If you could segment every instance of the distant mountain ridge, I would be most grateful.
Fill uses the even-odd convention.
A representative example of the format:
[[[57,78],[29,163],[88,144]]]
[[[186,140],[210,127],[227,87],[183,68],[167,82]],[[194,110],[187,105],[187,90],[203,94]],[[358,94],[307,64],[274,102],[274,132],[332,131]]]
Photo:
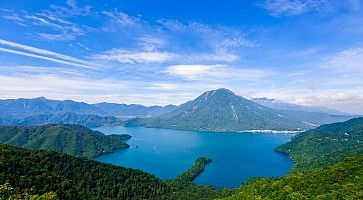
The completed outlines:
[[[289,103],[274,99],[271,99],[264,97],[260,98],[254,98],[250,99],[250,100],[263,106],[279,110],[287,110],[302,111],[306,112],[323,113],[333,115],[351,115],[351,114],[339,111],[339,110],[332,109],[318,106],[306,106],[295,104]]]
[[[178,106],[173,105],[161,106],[145,106],[138,104],[132,104],[126,105],[128,104],[122,104],[112,103],[102,102],[104,103],[92,104],[96,107],[100,109],[113,116],[122,116],[127,117],[131,116],[136,117],[145,117],[149,116],[160,115],[171,111],[173,110]]]
[[[0,100],[0,118],[11,118],[15,119],[24,118],[35,115],[46,114],[62,114],[71,113],[83,115],[113,116],[121,116],[142,117],[158,115],[163,114],[172,110],[177,107],[173,105],[163,106],[151,106],[149,107],[141,105],[136,104],[126,105],[128,104],[105,103],[93,104],[89,104],[82,102],[78,102],[71,100],[52,100],[41,97],[37,98],[27,99],[22,98],[18,99],[12,99]]]
[[[107,116],[89,115],[85,114],[65,113],[61,113],[59,114],[41,114],[29,116],[21,119],[7,118],[0,118],[0,125],[12,125],[29,126],[34,125],[57,124],[76,124],[84,126],[94,128],[92,127],[109,126],[122,126],[126,118],[115,117],[111,116]]]
[[[352,118],[356,117],[356,116],[336,110],[328,108],[323,107],[311,106],[306,106],[288,103],[274,99],[262,98],[255,98],[250,100],[261,105],[275,110],[282,115],[287,117],[290,119],[297,121],[303,121],[309,123],[313,126],[318,126],[320,125],[346,121]]]
[[[300,130],[312,128],[311,124],[300,121],[294,121],[280,114],[274,110],[260,105],[242,97],[235,95],[232,91],[223,88],[206,92],[205,92],[194,100],[181,105],[176,109],[168,113],[153,118],[130,120],[125,123],[130,126],[135,125],[145,125],[148,127],[154,127],[186,130],[209,131],[231,131],[258,130],[263,130],[267,129],[272,130]]]
[[[187,102],[179,106],[172,105],[162,106],[145,106],[137,104],[128,104],[106,103],[89,104],[82,102],[78,102],[71,100],[52,100],[41,97],[30,99],[16,99],[0,100],[0,125],[40,125],[52,123],[61,124],[80,124],[88,127],[124,125],[124,121],[127,120],[126,126],[145,125],[149,127],[156,127],[186,130],[209,131],[236,131],[256,129],[287,130],[292,130],[309,129],[324,124],[346,121],[356,116],[334,110],[320,107],[312,107],[304,106],[282,102],[274,99],[260,98],[250,100],[236,95],[229,90],[224,88],[206,92],[195,100]],[[128,121],[127,118],[135,118]]]

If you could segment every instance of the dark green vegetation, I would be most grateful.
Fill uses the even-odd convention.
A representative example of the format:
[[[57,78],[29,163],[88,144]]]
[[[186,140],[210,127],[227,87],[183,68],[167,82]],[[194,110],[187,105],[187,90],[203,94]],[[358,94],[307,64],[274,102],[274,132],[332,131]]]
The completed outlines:
[[[326,168],[310,172],[295,172],[287,175],[279,179],[271,179],[259,178],[253,179],[242,185],[236,194],[224,200],[245,199],[279,199],[283,200],[288,199],[306,200],[315,199],[324,199],[328,200],[335,199],[350,199],[352,200],[363,199],[363,156],[355,156],[347,159],[343,162],[337,164]]]
[[[127,135],[109,135],[107,136],[100,132],[91,130],[85,127],[78,125],[52,125],[36,126],[0,126],[0,142],[26,148],[35,149],[51,150],[65,153],[76,156],[95,157],[105,153],[113,152],[114,150],[128,147],[128,145],[124,142],[131,137]]]
[[[20,192],[18,191],[16,192],[12,186],[7,182],[3,184],[0,184],[0,200],[13,200],[17,199],[34,200],[54,200],[58,199],[56,193],[52,192],[48,192],[44,194],[40,195],[34,194],[30,194],[33,192],[29,190],[24,190]]]
[[[277,148],[278,151],[289,154],[295,161],[294,170],[309,170],[323,167],[331,165],[344,160],[348,156],[359,154],[363,154],[363,118],[357,118],[344,122],[324,125],[312,130],[299,134],[293,138],[291,142],[285,144]]]
[[[175,181],[192,181],[205,170],[206,165],[207,165],[213,161],[209,158],[203,157],[199,157],[195,162],[193,166],[188,170],[175,178]]]
[[[212,162],[211,158],[203,157],[198,157],[195,161],[192,167],[185,172],[181,174],[174,179],[166,182],[172,190],[171,192],[163,196],[162,198],[169,199],[183,199],[187,200],[192,199],[213,199],[220,198],[228,196],[232,194],[233,190],[224,189],[222,190],[217,190],[212,187],[208,186],[199,185],[192,182],[193,180],[203,172],[208,164]]]
[[[234,195],[224,199],[229,200],[238,199],[330,199],[363,199],[363,118],[357,118],[344,122],[324,125],[312,130],[301,133],[294,137],[291,142],[284,144],[277,148],[278,151],[287,153],[295,160],[294,169],[291,173],[279,179],[255,178],[242,185]]]
[[[162,181],[154,177],[139,170],[129,169],[101,163],[83,158],[78,158],[63,154],[52,152],[22,149],[6,145],[0,144],[0,183],[5,183],[7,180],[13,186],[16,193],[20,193],[25,189],[32,189],[34,194],[43,194],[51,191],[55,192],[60,199],[156,199],[160,196],[169,192],[169,187]]]
[[[13,194],[21,194],[25,190],[31,190],[34,195],[41,195],[50,192],[55,192],[59,199],[174,199],[208,199],[221,198],[232,193],[228,190],[216,190],[207,186],[202,186],[195,184],[190,181],[163,181],[158,179],[153,176],[138,170],[124,168],[89,160],[86,158],[80,158],[54,152],[24,149],[2,144],[0,144],[0,184],[8,183],[14,187]]]
[[[23,194],[25,190],[31,190],[33,195],[50,195],[55,193],[59,199],[175,199],[288,199],[363,199],[363,118],[356,118],[346,122],[324,125],[312,130],[301,133],[294,137],[292,141],[277,148],[278,151],[288,153],[296,162],[293,171],[284,177],[275,179],[267,178],[253,178],[235,190],[216,190],[211,187],[194,184],[191,180],[201,173],[211,160],[207,158],[198,158],[193,167],[173,180],[163,181],[139,170],[128,169],[98,162],[54,152],[22,149],[0,144],[0,185],[7,182],[14,187],[13,194]],[[49,138],[64,138],[59,141],[67,141],[59,129],[74,133],[72,128],[76,127],[76,132],[82,128],[87,131],[91,131],[91,135],[102,134],[77,125],[48,125],[36,127],[0,127],[6,131],[0,131],[2,139],[11,134],[14,141],[23,142],[22,138],[29,139],[33,134],[45,132],[45,136],[56,135]],[[79,141],[88,141],[87,137],[80,137]],[[76,138],[68,141],[78,141]],[[14,137],[13,132],[18,132]]]
[[[274,110],[260,105],[241,97],[226,89],[220,89],[206,92],[194,100],[181,105],[173,111],[154,118],[134,119],[125,123],[129,126],[138,125],[145,125],[148,127],[154,127],[175,129],[184,130],[211,131],[233,131],[270,129],[275,130],[295,130],[311,128],[312,126],[308,123],[292,120],[280,114]]]
[[[123,124],[126,119],[124,118],[119,118],[110,116],[104,117],[96,115],[79,114],[71,113],[67,113],[63,114],[44,114],[34,115],[21,119],[15,119],[9,118],[0,120],[0,125],[15,125],[28,126],[33,125],[56,124],[77,124],[82,125],[88,127],[113,126],[119,126]]]

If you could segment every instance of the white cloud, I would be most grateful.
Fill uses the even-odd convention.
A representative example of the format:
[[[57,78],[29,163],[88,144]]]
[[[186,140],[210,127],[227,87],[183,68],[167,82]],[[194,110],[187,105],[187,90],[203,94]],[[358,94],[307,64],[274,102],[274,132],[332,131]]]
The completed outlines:
[[[123,12],[115,11],[111,12],[107,11],[104,11],[101,13],[109,17],[115,22],[119,25],[123,26],[124,27],[129,27],[138,26],[140,22],[141,23],[139,19],[135,17],[129,15]]]
[[[239,56],[235,54],[234,54],[221,51],[220,52],[212,53],[200,53],[189,55],[179,55],[179,60],[187,61],[192,62],[233,62],[239,60]]]
[[[187,80],[209,80],[214,82],[218,82],[222,81],[224,82],[233,81],[240,80],[238,81],[250,80],[254,80],[258,79],[272,75],[272,72],[265,70],[264,71],[255,69],[241,68],[235,68],[229,67],[225,65],[205,65],[198,64],[194,65],[172,65],[167,68],[164,73],[174,76],[180,77]]]
[[[68,0],[66,1],[67,7],[52,5],[51,6],[54,10],[57,15],[65,17],[74,16],[76,15],[81,16],[85,16],[91,13],[91,6],[87,5],[82,7],[79,6],[77,0]]]
[[[23,18],[21,17],[16,13],[7,13],[9,14],[2,15],[2,18],[12,21],[12,22],[21,26],[28,26],[25,23]]]
[[[218,26],[214,27],[209,25],[195,22],[186,24],[185,28],[190,30],[198,34],[203,39],[218,51],[223,50],[225,51],[230,49],[242,47],[257,47],[259,46],[256,41],[246,39],[246,37],[244,33],[238,30],[228,27],[222,26]]]
[[[317,10],[327,5],[328,1],[326,0],[266,0],[263,6],[270,14],[274,16],[285,15],[298,15],[313,11],[313,10]]]
[[[165,47],[167,43],[166,40],[160,37],[147,36],[143,36],[138,39],[138,46],[140,46],[140,48],[146,51],[151,51]]]
[[[325,58],[323,61],[320,65],[323,65],[324,67],[337,69],[341,71],[351,71],[352,73],[356,73],[358,69],[358,71],[363,72],[363,48],[360,47],[356,48],[352,48],[341,51],[332,56]]]
[[[80,8],[76,6],[75,1],[68,1],[69,8],[58,6],[50,6],[54,9],[48,10],[43,10],[39,12],[28,12],[20,10],[19,11],[9,10],[0,10],[5,13],[2,17],[15,23],[22,26],[26,26],[47,27],[48,29],[30,35],[34,36],[34,37],[52,41],[57,40],[61,41],[74,40],[80,36],[82,36],[93,29],[83,25],[79,25],[71,22],[66,18],[74,15],[79,15],[84,16],[90,13],[90,7]]]
[[[102,54],[97,54],[90,57],[97,60],[113,61],[116,62],[133,64],[136,63],[160,63],[170,61],[174,56],[174,54],[172,53],[160,51],[137,51],[122,49],[114,49],[107,51]]]

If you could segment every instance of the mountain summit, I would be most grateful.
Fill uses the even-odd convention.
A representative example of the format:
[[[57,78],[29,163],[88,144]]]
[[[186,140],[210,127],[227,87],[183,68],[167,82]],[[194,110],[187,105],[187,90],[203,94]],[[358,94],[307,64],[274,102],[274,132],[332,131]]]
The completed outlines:
[[[154,118],[142,119],[137,122],[134,120],[129,124],[135,123],[143,125],[143,121],[147,127],[155,127],[176,129],[185,130],[212,131],[232,131],[255,130],[297,130],[311,128],[311,125],[303,122],[293,121],[272,109],[263,106],[235,94],[231,91],[227,89],[223,88],[205,92],[194,100],[181,105],[176,109],[170,112]]]

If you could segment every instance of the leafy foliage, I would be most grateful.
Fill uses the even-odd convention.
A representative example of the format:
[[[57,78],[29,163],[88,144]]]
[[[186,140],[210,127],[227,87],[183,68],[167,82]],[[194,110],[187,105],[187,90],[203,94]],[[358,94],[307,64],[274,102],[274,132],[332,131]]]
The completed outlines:
[[[205,157],[199,157],[194,163],[194,165],[189,169],[185,172],[175,178],[174,181],[184,181],[182,182],[192,181],[205,170],[206,165],[207,165],[213,161],[209,158]]]
[[[231,190],[217,190],[207,186],[203,186],[195,184],[189,180],[167,181],[163,181],[158,179],[153,176],[139,170],[125,168],[102,163],[84,158],[79,158],[54,152],[31,150],[14,147],[8,145],[0,144],[0,183],[9,182],[14,188],[12,191],[16,194],[22,194],[25,190],[40,195],[51,191],[55,193],[59,199],[160,199],[164,200],[185,199],[211,199],[223,197],[233,194]],[[199,163],[207,161],[200,160],[195,163]]]
[[[0,185],[0,200],[12,200],[16,199],[33,200],[54,200],[58,199],[56,193],[52,192],[48,192],[42,195],[31,194],[32,191],[26,190],[25,190],[20,193],[16,193],[14,192],[14,188],[8,183],[10,182],[5,182],[4,184]]]
[[[127,148],[128,146],[124,141],[131,137],[127,135],[109,135],[107,136],[100,132],[91,130],[85,127],[78,125],[58,125],[50,124],[52,125],[36,126],[0,126],[0,142],[26,148],[49,150],[66,153],[74,156],[95,157],[105,153],[112,152],[117,149]]]
[[[268,179],[264,178],[254,179],[249,181],[240,187],[239,191],[234,195],[223,200],[248,199],[284,199],[297,199],[301,200],[320,199],[324,199],[328,200],[333,199],[349,199],[353,200],[358,199],[363,199],[363,155],[349,158],[342,162],[330,167],[310,172],[295,172],[278,179]]]
[[[350,156],[363,153],[363,118],[357,118],[344,122],[324,125],[309,131],[301,133],[294,137],[291,142],[289,142],[277,148],[277,151],[283,152],[289,154],[295,161],[294,170],[311,170],[328,166],[344,160],[348,156]]]
[[[36,194],[43,194],[50,191],[55,192],[60,199],[155,199],[163,194],[166,194],[169,190],[168,186],[162,181],[150,175],[139,170],[129,169],[101,163],[83,158],[78,158],[67,155],[54,152],[27,150],[0,144],[0,184],[8,181],[13,186],[16,193],[20,193],[25,189],[31,189]]]
[[[227,189],[223,189],[217,190],[212,187],[199,185],[192,182],[195,178],[203,172],[205,168],[212,160],[209,158],[203,157],[199,157],[194,163],[192,167],[185,172],[178,176],[172,180],[167,182],[172,190],[171,192],[161,197],[161,199],[188,199],[186,200],[193,199],[213,199],[227,196],[232,194],[233,190]]]

